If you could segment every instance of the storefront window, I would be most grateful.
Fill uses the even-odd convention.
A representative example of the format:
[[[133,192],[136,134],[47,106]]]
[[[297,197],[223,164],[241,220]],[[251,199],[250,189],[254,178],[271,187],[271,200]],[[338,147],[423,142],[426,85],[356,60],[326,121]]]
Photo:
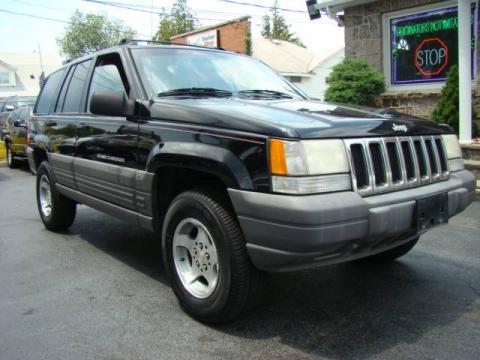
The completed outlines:
[[[449,70],[452,66],[458,63],[458,15],[456,6],[449,7],[388,18],[389,34],[389,48],[390,52],[388,55],[390,72],[389,76],[391,85],[431,83],[444,81]],[[471,12],[472,40],[471,44],[472,68],[472,78],[475,73],[475,37],[477,26],[476,4],[472,3]]]

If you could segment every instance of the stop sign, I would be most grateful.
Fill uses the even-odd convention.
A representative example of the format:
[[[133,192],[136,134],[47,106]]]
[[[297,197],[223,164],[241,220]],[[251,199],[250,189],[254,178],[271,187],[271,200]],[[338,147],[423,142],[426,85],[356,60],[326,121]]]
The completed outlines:
[[[422,75],[427,76],[437,75],[441,73],[448,64],[448,47],[442,40],[436,37],[423,39],[415,49],[415,65]]]

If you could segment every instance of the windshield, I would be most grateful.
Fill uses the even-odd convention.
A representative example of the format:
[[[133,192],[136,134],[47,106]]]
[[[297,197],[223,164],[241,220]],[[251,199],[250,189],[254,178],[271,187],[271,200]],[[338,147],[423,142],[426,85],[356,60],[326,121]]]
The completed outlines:
[[[131,50],[145,87],[150,97],[155,97],[159,94],[178,89],[197,88],[206,88],[231,92],[234,96],[243,91],[260,90],[267,90],[273,93],[284,93],[294,98],[304,98],[299,92],[281,76],[264,64],[250,57],[216,51],[210,51],[190,49],[173,49],[157,48],[151,49],[140,48]]]

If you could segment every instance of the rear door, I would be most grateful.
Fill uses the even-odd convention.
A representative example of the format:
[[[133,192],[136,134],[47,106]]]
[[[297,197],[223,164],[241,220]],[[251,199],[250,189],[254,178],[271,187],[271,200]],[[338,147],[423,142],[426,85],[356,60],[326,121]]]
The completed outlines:
[[[84,112],[77,123],[76,155],[74,164],[76,183],[80,191],[128,209],[136,210],[135,201],[135,182],[137,159],[138,124],[129,121],[124,117],[117,117],[94,115],[89,110],[89,105],[92,94],[98,91],[113,91],[123,93],[125,97],[131,96],[131,82],[128,77],[120,54],[116,52],[101,55],[96,59],[87,93]]]
[[[42,89],[35,105],[34,114],[35,120],[38,125],[38,134],[36,137],[36,147],[47,149],[49,160],[57,179],[59,183],[69,186],[74,186],[72,169],[73,157],[73,150],[71,146],[64,146],[62,144],[74,142],[75,138],[75,128],[71,126],[69,121],[65,121],[60,117],[56,115],[58,99],[58,96],[62,88],[67,86],[65,74],[69,71],[69,67],[65,67],[49,75]],[[70,167],[70,172],[66,171]]]
[[[49,117],[43,124],[44,128],[43,132],[48,135],[50,146],[49,160],[55,174],[58,183],[72,188],[76,188],[73,166],[73,161],[75,153],[76,127],[79,118],[82,114],[82,103],[84,100],[88,74],[93,62],[92,58],[73,64],[68,68],[66,76],[60,89],[58,99],[55,104],[52,113]]]

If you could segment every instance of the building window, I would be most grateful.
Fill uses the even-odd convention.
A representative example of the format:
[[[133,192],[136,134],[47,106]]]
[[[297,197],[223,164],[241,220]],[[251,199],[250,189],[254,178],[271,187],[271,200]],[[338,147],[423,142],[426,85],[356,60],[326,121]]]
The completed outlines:
[[[458,12],[454,2],[448,2],[384,15],[384,39],[386,43],[384,47],[386,53],[384,54],[386,75],[390,86],[413,85],[442,86],[450,67],[458,63]],[[476,3],[472,3],[471,8],[472,45],[471,49],[472,63],[472,79],[475,73],[476,46],[475,42],[477,25],[477,8]]]
[[[0,86],[10,86],[10,76],[9,72],[0,72]]]
[[[302,82],[302,78],[299,76],[289,76],[288,79],[290,82],[295,83],[300,83]]]

